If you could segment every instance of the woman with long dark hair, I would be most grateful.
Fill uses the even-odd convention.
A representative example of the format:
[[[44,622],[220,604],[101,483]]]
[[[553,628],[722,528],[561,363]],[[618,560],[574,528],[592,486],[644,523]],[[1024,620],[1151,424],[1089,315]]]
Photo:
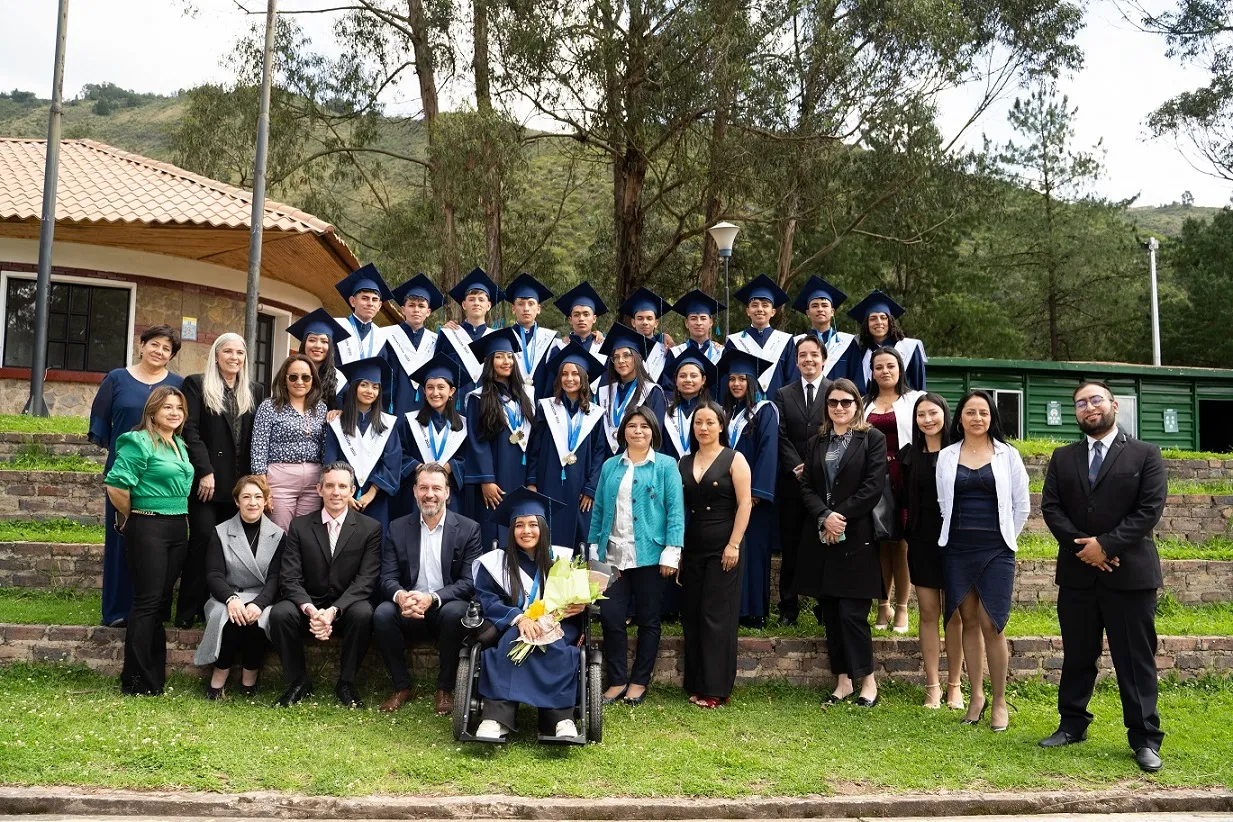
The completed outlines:
[[[907,310],[880,290],[875,290],[847,313],[860,327],[859,341],[861,361],[860,368],[862,381],[858,383],[863,389],[863,395],[873,394],[877,389],[873,374],[871,358],[873,353],[884,347],[892,347],[898,351],[904,365],[903,370],[907,387],[913,390],[926,390],[925,364],[927,359],[923,342],[919,339],[907,337],[897,321]]]
[[[665,367],[664,374],[672,380],[674,387],[671,400],[664,412],[664,436],[662,452],[678,461],[689,453],[692,415],[697,406],[712,401],[711,388],[717,384],[717,368],[700,350],[688,348],[671,358]]]
[[[401,480],[401,447],[395,426],[396,417],[384,412],[393,378],[392,369],[386,358],[379,356],[346,363],[341,369],[349,380],[340,415],[326,424],[323,464],[329,464],[340,460],[348,463],[355,473],[356,493],[350,504],[352,509],[375,519],[387,530],[390,519],[390,498],[398,492]]]
[[[464,369],[457,359],[439,351],[410,378],[419,386],[424,402],[418,410],[404,414],[397,422],[397,433],[402,449],[402,486],[393,504],[392,519],[413,513],[417,507],[413,493],[415,473],[419,465],[426,463],[442,464],[448,477],[449,498],[446,509],[459,514],[463,510],[465,475],[463,446],[467,438],[467,427],[456,402],[458,386],[466,379]]]
[[[324,440],[324,432],[327,409],[317,382],[317,370],[308,356],[296,354],[287,358],[274,377],[271,396],[261,403],[254,418],[251,461],[252,473],[266,475],[273,499],[272,521],[285,531],[293,518],[321,509],[321,497],[317,491]]]
[[[179,352],[181,344],[178,334],[168,325],[156,325],[140,334],[139,359],[135,364],[110,371],[100,384],[91,407],[88,438],[91,443],[109,452],[104,470],[108,471],[114,465],[119,438],[141,423],[144,409],[153,392],[162,387],[181,387],[183,377],[168,370],[168,364]],[[133,596],[123,535],[116,528],[116,510],[109,497],[105,499],[105,537],[102,590],[102,624],[114,627],[124,626],[128,618]]]
[[[524,389],[524,381],[515,356],[521,346],[516,331],[507,327],[483,336],[471,343],[470,349],[475,358],[483,364],[478,387],[467,396],[465,410],[468,435],[466,457],[467,504],[463,513],[480,524],[484,545],[505,544],[505,527],[492,517],[492,512],[501,502],[505,494],[525,484],[527,448],[534,418],[534,409]]]
[[[351,337],[351,332],[341,325],[323,308],[318,308],[287,328],[287,333],[301,342],[299,354],[306,356],[313,366],[317,388],[329,411],[340,410],[347,380],[338,367],[339,363],[336,347],[338,343]]]
[[[969,391],[959,402],[951,432],[953,443],[939,453],[936,474],[942,520],[938,544],[944,548],[945,606],[947,623],[957,608],[962,616],[963,641],[972,693],[963,724],[978,725],[988,704],[983,691],[982,662],[988,660],[992,692],[991,730],[998,732],[1007,730],[1009,717],[1005,697],[1009,652],[1004,632],[1009,616],[1013,592],[1017,538],[1031,512],[1028,477],[1018,450],[1006,443],[992,395],[984,390]],[[977,637],[983,637],[985,653],[981,655]]]
[[[606,372],[600,383],[597,400],[604,409],[604,430],[610,455],[616,455],[619,451],[617,434],[627,412],[644,404],[650,408],[662,431],[665,409],[663,390],[654,380],[645,367],[645,357],[651,349],[652,341],[628,326],[616,322],[609,331],[599,352],[608,358]]]

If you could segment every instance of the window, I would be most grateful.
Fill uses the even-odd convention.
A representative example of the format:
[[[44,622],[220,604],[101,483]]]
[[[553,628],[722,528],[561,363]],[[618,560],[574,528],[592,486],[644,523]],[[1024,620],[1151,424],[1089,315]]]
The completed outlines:
[[[1115,399],[1119,406],[1117,418],[1117,425],[1132,438],[1137,438],[1137,424],[1138,420],[1137,409],[1137,395],[1115,395]]]
[[[127,365],[130,342],[129,312],[131,289],[70,282],[53,281],[50,288],[47,363],[49,369],[106,373],[115,368]],[[34,339],[35,299],[36,283],[31,279],[8,276],[5,294],[5,324],[3,363],[5,367],[31,367]]]
[[[253,363],[254,375],[254,380],[264,387],[269,393],[273,374],[273,354],[274,320],[272,316],[264,314],[258,314],[256,351]]]
[[[1022,406],[1023,392],[1016,390],[992,390],[999,417],[1005,436],[1009,439],[1022,439],[1024,433],[1023,429]]]

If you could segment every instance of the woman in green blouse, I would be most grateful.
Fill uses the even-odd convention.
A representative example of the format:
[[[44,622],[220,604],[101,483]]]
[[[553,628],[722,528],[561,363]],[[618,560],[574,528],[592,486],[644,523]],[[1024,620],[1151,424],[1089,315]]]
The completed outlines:
[[[126,537],[127,560],[133,591],[133,602],[126,633],[121,684],[123,693],[134,695],[161,695],[166,677],[166,637],[161,614],[169,614],[173,588],[187,550],[187,500],[195,473],[181,434],[186,417],[185,397],[178,388],[163,386],[153,390],[144,408],[140,425],[118,438],[115,459],[105,479],[106,492],[117,513],[116,528]]]

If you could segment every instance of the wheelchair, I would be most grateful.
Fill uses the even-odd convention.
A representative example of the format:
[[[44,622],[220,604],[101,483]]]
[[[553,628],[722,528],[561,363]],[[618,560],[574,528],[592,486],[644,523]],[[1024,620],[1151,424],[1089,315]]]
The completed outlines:
[[[476,738],[475,733],[481,719],[484,701],[479,691],[482,651],[499,643],[500,635],[490,621],[482,620],[477,601],[472,603],[464,622],[468,632],[460,653],[460,661],[456,677],[452,723],[453,735],[456,741],[504,744],[513,732],[500,739]],[[602,742],[602,650],[599,642],[592,638],[591,621],[598,613],[597,605],[590,605],[587,609],[579,643],[578,697],[572,717],[579,732],[578,736],[570,738],[539,735],[538,740],[541,744],[584,745],[588,742]]]

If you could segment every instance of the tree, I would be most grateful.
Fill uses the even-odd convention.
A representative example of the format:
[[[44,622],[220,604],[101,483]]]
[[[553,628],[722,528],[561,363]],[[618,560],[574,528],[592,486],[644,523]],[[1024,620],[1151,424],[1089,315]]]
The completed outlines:
[[[1171,295],[1162,289],[1161,312],[1162,346],[1171,364],[1207,367],[1226,368],[1233,359],[1233,337],[1227,331],[1233,324],[1233,304],[1227,297],[1233,290],[1233,276],[1227,263],[1233,253],[1233,211],[1226,206],[1209,221],[1186,219],[1180,238],[1162,246],[1161,273],[1170,271],[1179,293]]]
[[[1186,208],[1192,207],[1194,203],[1194,196],[1189,190],[1185,190],[1181,196],[1181,205]]]

